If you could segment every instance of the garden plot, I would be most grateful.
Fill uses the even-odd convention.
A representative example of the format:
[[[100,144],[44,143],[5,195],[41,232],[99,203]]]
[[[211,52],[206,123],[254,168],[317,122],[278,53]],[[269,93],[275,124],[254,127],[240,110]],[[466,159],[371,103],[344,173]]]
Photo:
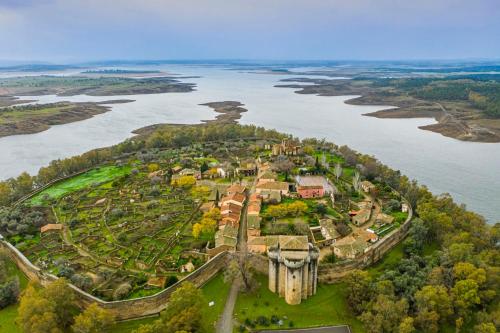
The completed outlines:
[[[169,284],[174,283],[182,275],[180,267],[188,262],[192,262],[196,268],[205,262],[204,255],[197,255],[204,244],[193,240],[192,235],[192,225],[201,219],[199,207],[203,199],[198,196],[193,197],[190,186],[172,186],[161,169],[157,170],[153,176],[149,166],[135,162],[134,167],[120,167],[127,172],[111,179],[102,177],[102,173],[98,173],[100,181],[96,182],[86,179],[87,186],[65,193],[57,200],[45,198],[45,205],[51,204],[55,221],[64,225],[64,229],[44,234],[30,243],[26,242],[23,251],[33,263],[53,274],[69,278],[73,283],[97,296],[107,300],[120,299],[148,295],[161,290],[162,286],[148,285],[148,280],[158,277]],[[49,188],[43,192],[56,193]],[[59,188],[63,184],[56,184]]]

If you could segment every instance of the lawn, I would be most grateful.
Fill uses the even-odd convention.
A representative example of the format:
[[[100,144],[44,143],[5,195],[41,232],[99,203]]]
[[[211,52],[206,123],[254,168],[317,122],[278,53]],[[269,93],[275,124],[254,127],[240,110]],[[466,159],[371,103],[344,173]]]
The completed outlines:
[[[231,285],[225,283],[223,278],[223,274],[219,274],[212,279],[202,287],[202,289],[206,302],[207,300],[206,317],[206,328],[205,326],[207,332],[214,332],[214,325],[223,311],[226,301]],[[208,308],[208,303],[213,301],[214,305]]]
[[[356,333],[360,333],[364,332],[362,324],[350,311],[346,302],[346,291],[342,283],[327,285],[322,284],[318,286],[317,294],[304,301],[299,305],[289,305],[275,294],[269,291],[267,287],[267,276],[259,275],[258,279],[260,286],[255,294],[239,294],[236,305],[234,314],[236,318],[240,323],[244,323],[247,318],[253,322],[260,316],[268,317],[269,321],[273,314],[283,321],[283,328],[291,327],[300,328],[319,326],[347,324],[351,326],[352,332]],[[256,329],[271,328],[272,330],[280,327],[278,325],[272,324],[268,327],[256,326]]]
[[[111,329],[107,330],[107,333],[129,333],[139,328],[139,326],[152,323],[154,321],[159,318],[156,316],[152,316],[154,317],[150,317],[141,319],[125,321],[120,322],[113,326]]]
[[[379,262],[372,266],[367,269],[372,277],[377,277],[385,271],[392,269],[400,262],[404,255],[403,248],[403,243],[401,242],[393,248],[383,256],[383,257]]]
[[[16,333],[21,332],[15,322],[17,315],[18,304],[14,304],[0,310],[0,332],[11,333]],[[16,275],[19,279],[21,290],[25,288],[28,282],[27,278],[17,267],[14,262],[10,262],[7,267],[8,275],[11,276]]]
[[[386,253],[380,261],[367,269],[372,277],[377,277],[384,272],[388,270],[394,269],[398,263],[402,260],[404,256],[403,247],[403,242],[400,242],[399,244]],[[431,255],[432,254],[439,249],[439,243],[435,242],[424,245],[423,252],[423,256]]]
[[[47,195],[54,199],[58,199],[67,194],[87,187],[95,183],[99,184],[110,181],[116,178],[124,175],[130,173],[130,166],[125,166],[121,167],[115,166],[108,166],[94,169],[77,176],[58,183],[44,190],[33,197],[30,201],[30,205],[41,205],[45,204],[43,197]]]
[[[222,274],[219,274],[209,281],[201,288],[205,298],[207,307],[206,306],[205,328],[207,333],[215,332],[214,326],[218,319],[224,308],[227,296],[231,285],[224,283]],[[136,329],[141,325],[151,323],[159,317],[150,317],[148,318],[119,322],[111,329],[106,333],[129,333]],[[211,308],[207,304],[213,300],[214,304]]]

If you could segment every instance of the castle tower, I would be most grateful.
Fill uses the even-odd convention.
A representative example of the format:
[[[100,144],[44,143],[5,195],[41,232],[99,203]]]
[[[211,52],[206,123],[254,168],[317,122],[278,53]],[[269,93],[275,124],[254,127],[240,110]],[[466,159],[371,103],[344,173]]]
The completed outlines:
[[[309,243],[307,236],[279,236],[277,245],[269,248],[268,252],[269,262],[269,288],[273,293],[278,293],[280,297],[284,297],[287,304],[300,304],[302,299],[306,299],[310,296],[316,294],[317,284],[317,275],[319,252],[318,248]]]

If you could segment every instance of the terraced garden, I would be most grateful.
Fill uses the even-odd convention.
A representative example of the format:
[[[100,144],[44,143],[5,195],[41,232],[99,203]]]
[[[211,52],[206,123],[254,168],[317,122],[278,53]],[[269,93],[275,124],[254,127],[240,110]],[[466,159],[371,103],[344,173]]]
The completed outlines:
[[[53,223],[63,225],[62,230],[49,230],[29,239],[15,242],[27,257],[37,266],[53,274],[66,277],[79,287],[106,300],[132,298],[152,294],[175,282],[193,268],[183,271],[182,266],[190,261],[197,268],[207,260],[200,251],[207,241],[195,240],[191,237],[192,225],[201,219],[199,207],[205,198],[197,191],[193,191],[193,185],[171,185],[168,171],[172,165],[156,163],[148,164],[136,161],[124,166],[110,166],[90,171],[54,185],[28,200],[33,209],[43,211]]]

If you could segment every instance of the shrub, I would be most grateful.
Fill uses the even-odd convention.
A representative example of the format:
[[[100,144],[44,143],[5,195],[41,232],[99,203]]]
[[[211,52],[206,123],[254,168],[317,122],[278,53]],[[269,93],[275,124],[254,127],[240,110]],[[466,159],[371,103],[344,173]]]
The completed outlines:
[[[177,276],[173,275],[172,275],[168,277],[166,281],[166,287],[172,286],[173,285],[178,282],[178,280]]]
[[[132,289],[130,284],[128,283],[121,283],[116,289],[113,294],[113,299],[115,300],[119,300],[123,299],[130,293],[131,289]]]
[[[12,279],[3,284],[0,284],[0,309],[2,309],[8,306],[9,305],[16,303],[20,292],[19,279],[16,277]]]
[[[256,321],[258,325],[266,327],[270,326],[270,322],[268,318],[264,316],[259,316]]]

